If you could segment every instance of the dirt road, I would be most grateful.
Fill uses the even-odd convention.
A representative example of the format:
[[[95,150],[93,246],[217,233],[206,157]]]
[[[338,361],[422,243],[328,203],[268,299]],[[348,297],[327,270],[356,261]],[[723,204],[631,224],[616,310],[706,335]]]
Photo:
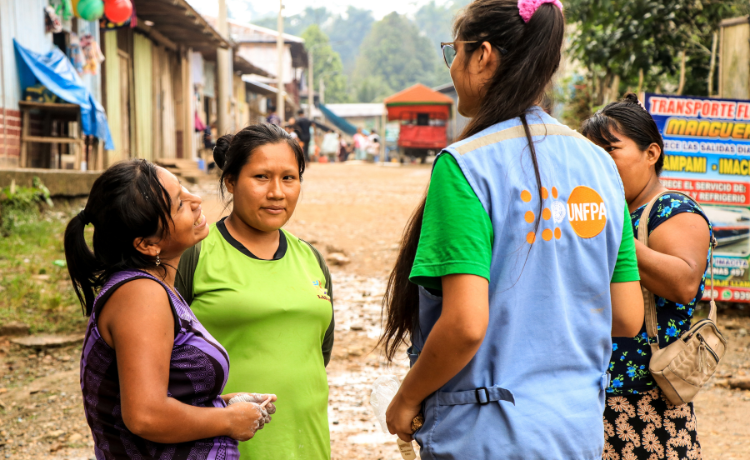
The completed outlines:
[[[369,459],[395,460],[400,458],[392,439],[382,434],[369,406],[369,388],[378,375],[390,373],[402,376],[408,369],[404,359],[387,366],[378,352],[372,352],[380,330],[380,307],[387,274],[393,263],[404,223],[424,192],[429,176],[428,167],[393,168],[351,164],[313,165],[306,174],[302,199],[288,229],[296,235],[313,242],[324,252],[342,252],[352,261],[343,267],[332,267],[335,288],[336,342],[332,361],[328,368],[330,391],[329,417],[334,460]],[[93,459],[92,442],[82,411],[78,372],[80,345],[38,353],[0,340],[0,458],[27,459]],[[725,360],[717,375],[696,400],[700,438],[705,459],[750,459],[750,391],[729,390],[716,384],[731,376],[750,374],[750,317],[733,312],[720,318],[731,343]],[[208,182],[197,188],[205,199],[204,207],[210,220],[218,220],[222,211],[214,182]]]

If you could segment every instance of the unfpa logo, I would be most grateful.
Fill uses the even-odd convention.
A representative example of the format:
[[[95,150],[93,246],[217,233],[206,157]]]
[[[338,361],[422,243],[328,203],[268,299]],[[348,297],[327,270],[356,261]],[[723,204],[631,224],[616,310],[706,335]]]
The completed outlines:
[[[543,207],[541,217],[545,222],[553,218],[553,223],[559,223],[558,217],[559,213],[559,209],[554,206],[557,201],[552,202],[552,208],[548,207]],[[542,231],[542,239],[549,242],[553,237],[559,239],[563,236],[560,227],[554,227],[553,229],[547,228]],[[532,201],[532,195],[527,189],[521,192],[521,200],[527,203]],[[533,211],[527,211],[524,216],[526,223],[533,223],[536,217]],[[530,231],[527,235],[526,239],[529,244],[533,244],[536,240],[536,235],[534,231]],[[548,200],[550,193],[545,187],[541,187],[541,196],[542,200]],[[552,198],[556,199],[558,196],[558,191],[556,187],[552,187],[551,192]]]
[[[577,186],[571,193],[568,199],[568,215],[569,221],[573,230],[579,237],[588,239],[596,236],[602,232],[607,222],[607,213],[605,204],[599,194],[591,188],[584,186]]]
[[[595,190],[585,186],[579,186],[574,188],[565,204],[557,199],[559,194],[556,187],[552,187],[551,191],[552,201],[548,207],[544,202],[541,216],[543,227],[548,222],[552,224],[552,228],[545,228],[542,232],[542,239],[550,242],[553,238],[559,240],[562,236],[562,229],[557,226],[564,221],[567,213],[568,220],[575,234],[582,238],[588,239],[596,236],[604,229],[607,219],[606,206],[601,197]],[[527,189],[521,192],[521,200],[526,203],[531,203],[533,196]],[[536,216],[534,212],[530,210],[524,214],[525,221],[530,224],[534,223]],[[529,231],[526,238],[528,244],[532,244],[537,240],[535,231]],[[550,192],[543,186],[540,193],[543,201],[549,198]]]

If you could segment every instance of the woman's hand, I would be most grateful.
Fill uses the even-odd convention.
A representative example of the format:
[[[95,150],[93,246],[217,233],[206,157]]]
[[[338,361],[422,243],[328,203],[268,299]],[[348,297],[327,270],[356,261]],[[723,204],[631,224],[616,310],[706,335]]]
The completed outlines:
[[[267,415],[265,418],[265,423],[269,423],[271,420],[271,415],[276,412],[276,408],[273,402],[277,401],[277,396],[274,394],[268,394],[246,393],[234,393],[222,395],[221,398],[227,403],[236,396],[241,394],[245,395],[245,401],[257,404],[262,406],[264,402],[266,405],[262,407]]]
[[[390,433],[398,435],[399,438],[407,442],[412,441],[412,422],[415,417],[421,413],[421,402],[417,403],[408,403],[405,399],[400,391],[393,399],[386,412],[386,421]]]
[[[246,441],[253,438],[257,431],[264,427],[266,418],[270,418],[267,412],[257,404],[246,402],[239,402],[226,408],[229,420],[230,431],[228,436],[239,441]]]

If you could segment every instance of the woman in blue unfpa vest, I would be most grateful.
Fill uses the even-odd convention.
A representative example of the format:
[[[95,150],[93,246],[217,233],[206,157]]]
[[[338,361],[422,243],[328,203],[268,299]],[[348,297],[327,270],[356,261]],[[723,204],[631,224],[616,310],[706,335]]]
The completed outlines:
[[[446,149],[435,162],[428,194],[408,225],[386,297],[386,323],[382,339],[389,359],[409,339],[412,367],[387,412],[389,430],[405,440],[417,439],[423,459],[601,459],[603,447],[603,413],[613,335],[634,337],[643,323],[643,306],[630,219],[616,166],[607,153],[536,107],[560,62],[564,25],[562,5],[556,0],[478,0],[469,5],[453,26],[456,41],[442,46],[459,99],[458,111],[471,120],[460,140]],[[425,424],[413,433],[411,420],[421,412]]]

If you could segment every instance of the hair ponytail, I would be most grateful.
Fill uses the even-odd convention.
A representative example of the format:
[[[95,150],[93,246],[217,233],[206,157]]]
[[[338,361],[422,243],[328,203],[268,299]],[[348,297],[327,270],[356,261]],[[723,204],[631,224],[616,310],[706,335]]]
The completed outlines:
[[[527,112],[536,104],[540,103],[548,86],[559,66],[565,25],[563,14],[559,7],[551,3],[546,3],[539,6],[526,23],[521,17],[518,6],[518,0],[477,0],[467,6],[454,23],[454,35],[457,40],[472,42],[463,44],[465,54],[470,55],[486,41],[497,47],[506,50],[494,75],[485,87],[485,96],[477,114],[469,123],[461,134],[460,139],[465,139],[503,121],[520,117],[528,140],[529,150],[534,167],[537,186],[541,194],[541,175],[533,141],[526,117]],[[398,348],[415,329],[419,320],[418,297],[418,287],[408,280],[415,258],[421,230],[426,196],[415,211],[406,227],[397,261],[391,274],[383,301],[384,330],[379,343],[384,345],[386,358],[392,360]],[[534,230],[538,230],[542,207],[541,199]]]
[[[101,265],[97,260],[94,254],[89,248],[85,240],[84,231],[87,224],[80,213],[68,223],[64,236],[64,251],[67,263],[67,268],[77,296],[85,314],[89,314],[93,306],[97,284],[97,274],[102,271]]]
[[[126,270],[141,270],[154,267],[154,260],[138,251],[133,244],[137,238],[157,237],[168,238],[172,224],[171,213],[171,198],[159,179],[157,167],[145,160],[132,160],[116,164],[105,171],[93,184],[85,209],[68,223],[64,237],[64,250],[69,274],[85,315],[92,315],[96,293],[115,272]],[[84,235],[85,227],[90,222],[94,225],[93,251],[89,248]]]

